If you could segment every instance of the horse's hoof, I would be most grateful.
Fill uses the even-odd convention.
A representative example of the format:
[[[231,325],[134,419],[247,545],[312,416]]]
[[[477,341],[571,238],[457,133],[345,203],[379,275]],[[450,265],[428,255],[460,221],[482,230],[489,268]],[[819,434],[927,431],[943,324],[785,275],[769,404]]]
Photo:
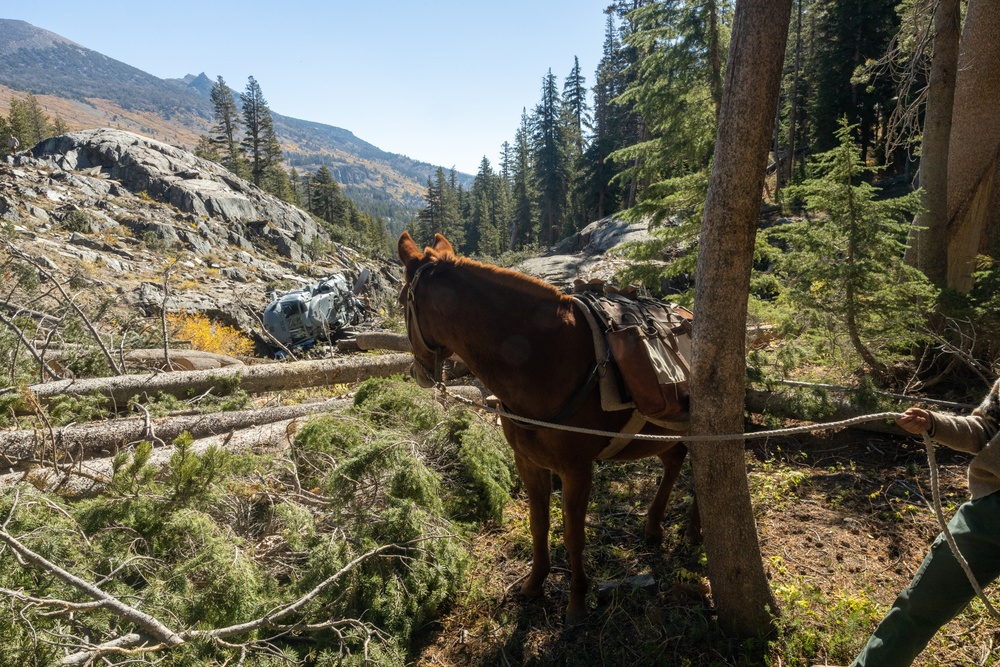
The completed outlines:
[[[536,584],[527,580],[521,587],[520,591],[522,596],[528,599],[534,600],[543,597],[544,589],[542,584]]]
[[[703,538],[700,527],[690,527],[685,531],[684,536],[685,540],[690,544],[695,545],[702,544]]]
[[[580,625],[585,622],[588,616],[587,610],[581,611],[572,611],[567,609],[565,620],[565,626],[568,628],[574,627]]]
[[[651,530],[647,528],[644,533],[644,540],[647,545],[656,545],[662,543],[664,535],[663,528],[658,526],[659,530]]]

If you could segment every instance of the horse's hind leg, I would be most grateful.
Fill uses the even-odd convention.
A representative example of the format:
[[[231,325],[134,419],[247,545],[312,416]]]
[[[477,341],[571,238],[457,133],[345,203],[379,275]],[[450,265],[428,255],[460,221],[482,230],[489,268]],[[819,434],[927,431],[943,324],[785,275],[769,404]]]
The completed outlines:
[[[532,463],[515,452],[515,464],[527,492],[529,504],[529,526],[532,537],[532,560],[530,573],[521,588],[522,594],[530,598],[540,597],[543,593],[543,583],[550,570],[549,536],[550,518],[551,472]]]
[[[645,535],[647,540],[651,542],[661,542],[663,535],[663,528],[662,524],[671,492],[677,479],[687,452],[686,446],[679,444],[657,454],[663,465],[663,474],[656,494],[648,509],[645,527]]]
[[[592,469],[589,461],[585,466],[562,472],[562,498],[564,529],[564,540],[570,563],[571,574],[569,599],[566,614],[566,625],[572,625],[584,620],[587,615],[586,596],[589,583],[585,568],[583,555],[585,542],[585,534],[586,512],[592,484]]]

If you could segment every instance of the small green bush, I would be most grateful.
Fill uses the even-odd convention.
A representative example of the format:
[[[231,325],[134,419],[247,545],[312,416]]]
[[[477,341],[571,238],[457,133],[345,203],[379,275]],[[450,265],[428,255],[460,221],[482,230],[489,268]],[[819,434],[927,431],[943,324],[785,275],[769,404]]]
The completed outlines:
[[[83,396],[61,395],[53,397],[48,408],[50,421],[55,425],[64,425],[79,422],[86,422],[105,418],[109,415],[108,401],[105,397],[94,395]]]
[[[511,502],[510,492],[516,482],[512,450],[497,430],[475,422],[460,435],[460,446],[458,454],[460,491],[456,495],[456,515],[469,520],[502,522],[504,508]]]
[[[80,210],[75,210],[67,213],[63,218],[60,225],[69,232],[88,233],[92,232],[92,221],[90,216],[87,212]]]
[[[402,382],[398,378],[376,378],[370,379],[361,384],[355,394],[355,412],[381,426],[398,425],[402,424],[414,431],[427,431],[444,418],[444,411],[433,399],[429,393],[413,384]]]

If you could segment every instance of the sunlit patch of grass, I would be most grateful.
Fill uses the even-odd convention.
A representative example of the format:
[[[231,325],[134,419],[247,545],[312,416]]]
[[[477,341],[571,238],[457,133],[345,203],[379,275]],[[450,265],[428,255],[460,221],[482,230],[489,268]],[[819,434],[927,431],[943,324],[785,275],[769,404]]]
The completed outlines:
[[[775,657],[780,657],[783,664],[807,664],[819,654],[834,664],[847,664],[853,659],[882,615],[882,611],[871,597],[872,591],[826,593],[803,577],[789,577],[772,589],[783,611],[779,624],[779,638],[773,645]]]
[[[784,508],[798,499],[801,488],[808,482],[809,474],[806,470],[791,467],[782,462],[775,459],[769,459],[756,465],[748,474],[750,485],[752,501],[755,507],[767,507],[773,510]]]

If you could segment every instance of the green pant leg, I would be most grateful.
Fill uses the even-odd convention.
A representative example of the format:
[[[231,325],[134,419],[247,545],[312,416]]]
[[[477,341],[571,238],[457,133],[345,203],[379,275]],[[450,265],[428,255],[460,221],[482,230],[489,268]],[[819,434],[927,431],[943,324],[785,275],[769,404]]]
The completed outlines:
[[[940,628],[960,612],[976,594],[942,534],[938,536],[910,584],[897,598],[890,610],[851,667],[908,667]],[[1000,492],[963,504],[948,525],[962,554],[969,564],[980,585],[984,587],[1000,575]]]

